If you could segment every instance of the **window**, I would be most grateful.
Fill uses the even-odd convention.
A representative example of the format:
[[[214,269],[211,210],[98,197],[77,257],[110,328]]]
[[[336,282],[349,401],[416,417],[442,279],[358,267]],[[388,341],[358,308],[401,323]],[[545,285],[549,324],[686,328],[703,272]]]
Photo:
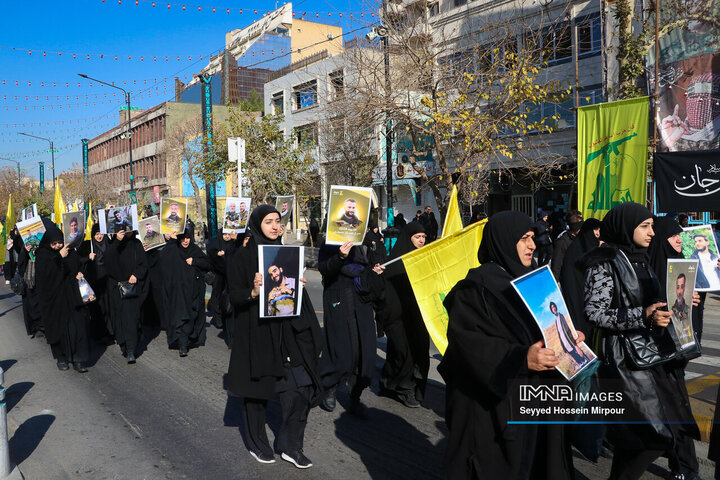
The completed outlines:
[[[578,56],[600,53],[601,49],[601,20],[598,13],[598,15],[587,17],[577,20]]]
[[[278,92],[274,94],[273,93],[271,101],[272,103],[271,109],[272,107],[272,114],[276,115],[280,115],[284,114],[284,96],[283,92]]]
[[[464,5],[467,3],[467,0],[453,0],[454,7],[456,7]]]
[[[342,70],[337,71],[333,72],[329,74],[331,90],[332,98],[335,99],[342,98],[344,95],[344,74]]]
[[[433,4],[429,5],[429,16],[435,16],[439,14],[439,1],[435,1]]]
[[[579,105],[582,106],[603,103],[604,101],[602,87],[591,87],[584,90],[579,91]]]
[[[317,104],[317,81],[315,80],[299,85],[293,88],[293,110],[298,110],[311,107]]]
[[[318,131],[317,123],[312,123],[304,125],[295,128],[294,133],[295,139],[298,145],[303,144],[301,143],[312,144],[317,143]]]
[[[543,56],[543,60],[550,64],[561,63],[564,61],[569,61],[572,55],[572,45],[571,30],[568,24],[564,22],[544,30],[541,37]]]

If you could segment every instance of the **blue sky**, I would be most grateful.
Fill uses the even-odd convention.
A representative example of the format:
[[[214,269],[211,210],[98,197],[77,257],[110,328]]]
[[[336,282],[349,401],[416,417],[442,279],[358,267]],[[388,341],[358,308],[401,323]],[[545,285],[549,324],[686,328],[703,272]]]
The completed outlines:
[[[554,317],[550,311],[549,306],[550,302],[554,302],[558,307],[558,311],[569,316],[568,309],[548,267],[536,270],[519,282],[514,283],[523,296],[525,301],[530,307],[535,314],[540,313],[541,328],[544,329],[554,322]]]
[[[93,83],[76,76],[79,72],[117,85],[132,91],[132,105],[147,108],[174,98],[174,76],[186,82],[207,63],[208,56],[223,48],[225,33],[237,28],[245,28],[265,12],[283,4],[269,1],[247,2],[232,0],[193,0],[183,12],[181,2],[156,2],[154,8],[151,0],[108,0],[84,0],[62,1],[39,0],[31,2],[8,1],[3,3],[3,27],[0,31],[0,157],[19,161],[27,173],[37,178],[39,160],[50,164],[49,142],[17,135],[22,132],[53,139],[56,150],[56,168],[58,174],[81,161],[80,139],[94,137],[118,124],[118,107],[124,103],[121,91]],[[345,32],[373,23],[371,3],[366,0],[301,0],[292,4],[297,17],[305,13],[305,19],[342,26]],[[266,67],[279,52],[270,53],[261,45],[256,45],[255,63],[266,60],[260,67]],[[13,163],[1,160],[0,167],[12,167]],[[253,65],[249,57],[240,64]],[[285,60],[276,58],[272,63],[280,63]],[[46,169],[46,180],[52,173]]]

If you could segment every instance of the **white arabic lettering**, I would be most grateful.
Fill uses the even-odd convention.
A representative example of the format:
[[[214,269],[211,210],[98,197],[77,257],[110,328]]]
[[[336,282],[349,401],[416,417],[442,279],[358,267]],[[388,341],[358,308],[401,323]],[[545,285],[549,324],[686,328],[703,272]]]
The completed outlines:
[[[710,191],[710,187],[712,187],[720,182],[718,179],[706,178],[701,177],[702,168],[695,164],[695,175],[689,175],[692,181],[689,185],[681,187],[677,185],[677,181],[674,181],[675,191],[680,195],[691,197],[697,197],[711,195],[720,191],[720,187],[714,190]],[[705,191],[704,192],[692,193],[686,191],[696,185]],[[708,171],[708,173],[720,173],[713,165]],[[682,179],[686,180],[687,176],[683,176]],[[711,169],[715,169],[712,172]]]

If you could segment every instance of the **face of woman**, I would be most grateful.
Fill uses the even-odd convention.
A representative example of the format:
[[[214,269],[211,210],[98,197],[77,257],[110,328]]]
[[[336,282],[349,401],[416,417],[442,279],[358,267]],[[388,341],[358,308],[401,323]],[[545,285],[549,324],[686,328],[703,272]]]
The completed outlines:
[[[682,244],[682,240],[679,234],[676,234],[668,238],[668,241],[672,247],[677,253],[681,253]]]
[[[96,242],[100,242],[103,240],[104,236],[105,235],[99,232],[96,232],[94,235],[94,240],[95,238]]]
[[[595,237],[599,239],[600,237],[600,228],[597,228],[593,230]]]
[[[653,224],[652,218],[648,218],[648,219],[639,224],[635,229],[633,233],[633,240],[636,245],[642,248],[647,248],[650,244],[651,241],[654,235]]]
[[[411,242],[414,246],[415,248],[419,248],[423,246],[425,244],[426,238],[426,234],[421,232],[415,234],[411,236]]]
[[[63,248],[64,242],[62,241],[55,241],[50,244],[50,247],[54,250],[58,251]]]
[[[280,236],[281,232],[281,227],[280,216],[277,212],[273,212],[264,217],[261,223],[261,229],[264,236],[271,240],[275,240]]]
[[[181,241],[181,246],[184,248],[188,248],[188,245],[189,247],[191,241],[190,238],[186,237],[183,237]]]
[[[524,267],[530,267],[532,264],[532,259],[533,253],[535,249],[534,236],[534,232],[530,230],[518,241],[517,246],[517,250],[519,258],[521,262]]]

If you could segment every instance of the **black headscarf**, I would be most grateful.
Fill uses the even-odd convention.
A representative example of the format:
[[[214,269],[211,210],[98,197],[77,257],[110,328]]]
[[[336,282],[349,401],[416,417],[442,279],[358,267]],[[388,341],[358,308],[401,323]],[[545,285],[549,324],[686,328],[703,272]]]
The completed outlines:
[[[684,231],[675,219],[671,217],[656,217],[654,224],[655,235],[652,240],[648,249],[649,263],[657,277],[660,283],[662,292],[667,280],[667,259],[672,258],[684,258],[681,252],[676,252],[668,241],[669,238]]]
[[[643,247],[637,246],[633,240],[634,229],[641,223],[653,217],[652,213],[644,206],[633,202],[626,202],[613,207],[606,215],[602,222],[601,229],[601,239],[611,245],[623,251],[631,262],[642,262],[647,263],[648,259],[648,249]]]
[[[280,214],[276,208],[272,205],[264,204],[255,208],[251,213],[248,224],[250,231],[251,238],[248,247],[253,243],[256,245],[281,245],[282,243],[280,235],[276,240],[271,240],[263,234],[261,227],[262,222],[267,215],[274,213]]]
[[[37,248],[44,248],[51,249],[50,245],[55,242],[64,242],[63,232],[58,228],[56,224],[49,220],[43,217],[42,222],[46,230]]]
[[[589,218],[583,222],[576,239],[573,243],[580,245],[581,253],[575,260],[577,260],[581,256],[599,245],[599,238],[596,237],[594,231],[601,228],[601,221],[595,218]],[[567,259],[567,252],[566,257]]]
[[[391,251],[389,257],[391,260],[399,257],[411,251],[416,249],[411,240],[412,236],[419,233],[427,233],[423,225],[419,222],[412,222],[405,225],[401,231],[396,242]]]
[[[98,242],[95,238],[95,234],[100,232],[100,227],[98,223],[94,223],[91,229],[91,236],[90,241],[92,244],[93,250],[95,254],[95,262],[102,265],[104,262],[104,256],[109,244],[108,235],[103,235],[102,241]]]
[[[493,262],[500,266],[511,275],[512,279],[519,277],[531,271],[533,267],[524,267],[517,253],[517,244],[524,235],[533,228],[532,220],[526,215],[517,211],[504,211],[496,214],[491,217],[484,228],[482,241],[478,251],[478,260],[482,264]]]

